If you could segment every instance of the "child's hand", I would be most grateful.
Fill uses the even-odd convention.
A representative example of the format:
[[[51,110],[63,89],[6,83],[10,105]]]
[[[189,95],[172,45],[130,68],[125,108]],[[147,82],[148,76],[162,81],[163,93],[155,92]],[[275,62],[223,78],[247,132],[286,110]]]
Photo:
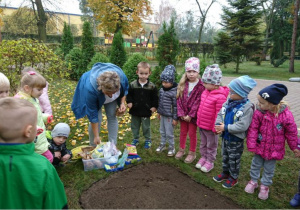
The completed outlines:
[[[157,108],[153,107],[150,109],[153,114],[156,110],[156,109]]]
[[[185,120],[186,122],[190,122],[191,121],[191,117],[187,115],[186,117],[185,115]]]
[[[173,126],[175,126],[179,123],[178,122],[177,120],[173,120],[172,123]]]
[[[296,157],[300,157],[300,150],[296,149],[293,151]]]
[[[49,115],[47,118],[47,123],[49,124],[53,122],[53,115]]]
[[[56,151],[55,153],[54,151],[54,156],[59,159],[61,158],[61,152],[60,151]]]
[[[69,160],[71,156],[70,154],[67,154],[65,155],[61,158],[62,163],[63,162],[65,162]]]
[[[133,105],[132,103],[128,103],[127,106],[130,110],[131,109]]]
[[[222,133],[224,130],[224,123],[218,123],[218,125],[215,125],[215,129],[218,134]]]

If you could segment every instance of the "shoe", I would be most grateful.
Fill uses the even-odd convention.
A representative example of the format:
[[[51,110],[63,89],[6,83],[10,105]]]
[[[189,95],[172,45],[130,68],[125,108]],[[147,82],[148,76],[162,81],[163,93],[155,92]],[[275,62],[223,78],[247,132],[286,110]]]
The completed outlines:
[[[181,159],[185,154],[185,150],[181,148],[180,148],[176,155],[175,154],[175,159]]]
[[[245,192],[252,194],[253,194],[255,189],[258,187],[258,183],[251,180],[250,180],[246,186],[245,188]]]
[[[218,182],[222,182],[224,180],[228,180],[229,176],[230,175],[223,172],[222,173],[214,177],[213,178],[214,181]]]
[[[204,165],[201,167],[201,171],[207,173],[211,171],[214,167],[214,163],[208,162],[210,161],[206,161]]]
[[[196,168],[201,169],[201,167],[205,164],[206,160],[205,158],[201,157],[195,166]]]
[[[300,194],[296,193],[298,194],[295,194],[293,198],[290,202],[290,204],[292,207],[296,207],[300,206]]]
[[[158,148],[156,150],[157,153],[160,153],[166,149],[166,146],[164,144],[160,144]]]
[[[226,182],[225,183],[224,182],[222,186],[227,189],[230,189],[237,184],[238,184],[238,180],[236,179],[234,179],[230,176]]]
[[[131,145],[136,146],[139,144],[139,140],[135,139],[131,142]]]
[[[145,143],[144,148],[146,149],[150,149],[152,144],[151,140],[146,140]]]
[[[175,155],[175,148],[173,147],[168,149],[168,153],[167,156],[171,157]]]
[[[265,200],[268,199],[269,189],[269,187],[264,185],[261,185],[260,187],[260,191],[258,195],[258,198],[263,199],[261,200]]]
[[[192,163],[196,158],[196,152],[189,151],[188,155],[187,156],[184,161],[186,163]]]

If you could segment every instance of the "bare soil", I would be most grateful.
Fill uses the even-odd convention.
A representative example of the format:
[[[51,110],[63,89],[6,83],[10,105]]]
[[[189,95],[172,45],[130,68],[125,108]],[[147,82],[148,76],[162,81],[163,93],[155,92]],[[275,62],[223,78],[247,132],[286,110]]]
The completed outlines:
[[[134,209],[138,208],[143,209],[228,209],[239,209],[243,207],[237,205],[230,199],[219,194],[213,190],[206,187],[196,182],[189,177],[173,167],[156,163],[152,164],[140,164],[112,174],[108,179],[101,180],[93,184],[87,191],[83,192],[80,199],[81,207],[85,209]]]

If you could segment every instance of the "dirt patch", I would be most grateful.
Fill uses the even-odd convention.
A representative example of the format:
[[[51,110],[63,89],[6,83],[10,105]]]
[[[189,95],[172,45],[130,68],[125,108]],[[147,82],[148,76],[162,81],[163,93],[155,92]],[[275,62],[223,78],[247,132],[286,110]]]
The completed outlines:
[[[202,209],[206,208],[215,209],[236,209],[241,207],[233,203],[233,201],[202,185],[196,182],[175,168],[166,165],[154,163],[156,164],[141,164],[114,174],[107,179],[96,182],[86,191],[82,193],[80,200],[82,209],[106,209],[110,208],[117,209],[131,209],[136,208],[147,209]]]

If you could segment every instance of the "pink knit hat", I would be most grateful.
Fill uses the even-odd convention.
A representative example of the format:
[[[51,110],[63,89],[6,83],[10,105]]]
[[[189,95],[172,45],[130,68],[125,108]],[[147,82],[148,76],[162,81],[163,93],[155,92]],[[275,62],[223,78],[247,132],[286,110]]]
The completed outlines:
[[[193,70],[199,73],[200,73],[200,61],[199,59],[195,57],[193,57],[189,58],[187,61],[186,59],[185,66],[185,71],[189,71]]]

